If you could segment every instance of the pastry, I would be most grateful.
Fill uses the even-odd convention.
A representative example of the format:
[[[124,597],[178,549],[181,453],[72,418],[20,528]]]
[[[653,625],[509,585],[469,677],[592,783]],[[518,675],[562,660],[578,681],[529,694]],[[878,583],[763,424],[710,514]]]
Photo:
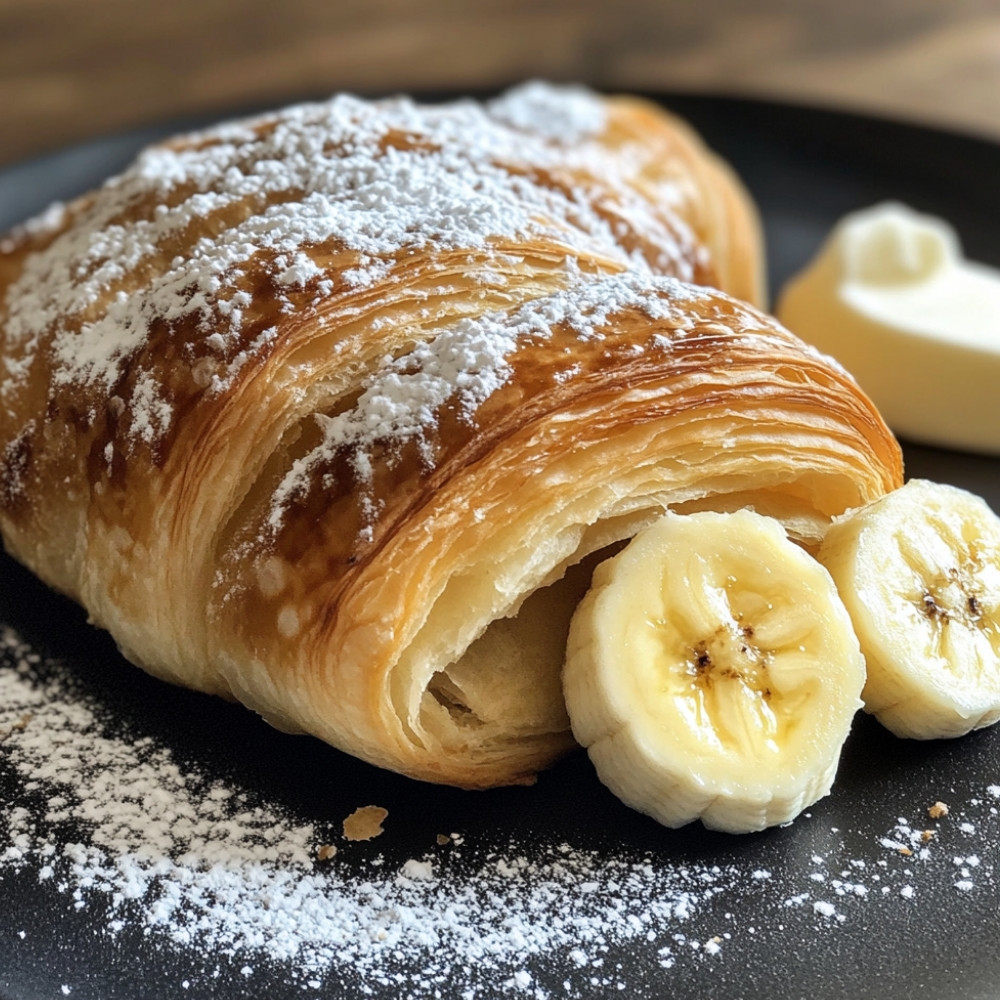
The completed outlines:
[[[0,527],[8,550],[49,584],[81,603],[135,664],[166,680],[240,700],[282,729],[312,733],[359,757],[421,779],[477,788],[526,781],[572,745],[559,679],[568,621],[594,562],[665,510],[752,508],[780,519],[793,539],[815,546],[830,518],[900,484],[897,442],[849,375],[758,311],[763,257],[753,207],[736,179],[681,121],[641,101],[533,83],[488,102],[422,106],[404,98],[373,102],[345,96],[231,123],[154,146],[101,188],[20,228],[0,241],[0,323],[4,376],[0,393]]]

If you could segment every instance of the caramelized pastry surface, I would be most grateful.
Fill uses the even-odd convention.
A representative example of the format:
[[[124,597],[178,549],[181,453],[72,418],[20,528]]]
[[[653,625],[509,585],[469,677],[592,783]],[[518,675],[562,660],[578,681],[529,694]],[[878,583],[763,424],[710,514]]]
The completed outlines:
[[[758,300],[762,258],[753,207],[732,175],[681,122],[639,101],[531,84],[490,102],[431,106],[341,97],[211,129],[152,148],[101,189],[51,211],[0,241],[4,379],[0,388],[0,524],[9,550],[54,586],[79,600],[136,663],[167,680],[238,698],[284,729],[310,732],[368,760],[425,779],[476,787],[523,781],[571,745],[559,681],[565,631],[591,562],[665,509],[753,507],[779,517],[803,543],[816,542],[830,517],[892,488],[901,478],[898,446],[851,378],[741,299]]]

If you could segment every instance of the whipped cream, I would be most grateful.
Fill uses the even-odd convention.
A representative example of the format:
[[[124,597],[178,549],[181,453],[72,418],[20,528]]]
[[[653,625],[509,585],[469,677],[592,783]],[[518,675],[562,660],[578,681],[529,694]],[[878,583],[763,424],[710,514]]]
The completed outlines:
[[[1000,455],[1000,271],[965,258],[956,231],[946,222],[891,201],[845,216],[832,231],[814,260],[785,286],[778,303],[777,317],[797,335],[835,357],[853,374],[895,432],[908,440]]]

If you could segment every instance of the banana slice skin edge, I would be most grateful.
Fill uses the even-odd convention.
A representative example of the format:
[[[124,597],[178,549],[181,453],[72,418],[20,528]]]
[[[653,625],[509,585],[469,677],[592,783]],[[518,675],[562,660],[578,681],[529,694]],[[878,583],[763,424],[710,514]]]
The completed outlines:
[[[700,819],[706,827],[736,833],[787,823],[830,790],[865,680],[865,666],[851,622],[828,571],[787,537],[778,521],[744,510],[733,513],[667,514],[636,535],[624,550],[597,567],[591,588],[572,620],[562,683],[575,738],[586,747],[602,782],[627,804],[672,828]]]

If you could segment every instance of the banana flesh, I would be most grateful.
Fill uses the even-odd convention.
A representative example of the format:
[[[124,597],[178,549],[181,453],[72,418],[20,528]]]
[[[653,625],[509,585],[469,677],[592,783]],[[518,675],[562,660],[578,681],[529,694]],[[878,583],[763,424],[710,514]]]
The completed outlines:
[[[601,780],[624,802],[673,828],[700,819],[707,828],[746,833],[789,821],[829,791],[864,685],[864,662],[849,618],[826,569],[789,539],[778,522],[745,510],[732,513],[668,514],[637,535],[623,551],[597,568],[591,590],[578,608],[571,626],[562,684],[575,737],[587,748]]]
[[[867,662],[867,682],[863,693],[866,709],[898,736],[921,739],[957,737],[1000,720],[1000,521],[982,499],[957,487],[914,479],[895,491],[834,521],[817,555],[830,572],[849,611]]]

